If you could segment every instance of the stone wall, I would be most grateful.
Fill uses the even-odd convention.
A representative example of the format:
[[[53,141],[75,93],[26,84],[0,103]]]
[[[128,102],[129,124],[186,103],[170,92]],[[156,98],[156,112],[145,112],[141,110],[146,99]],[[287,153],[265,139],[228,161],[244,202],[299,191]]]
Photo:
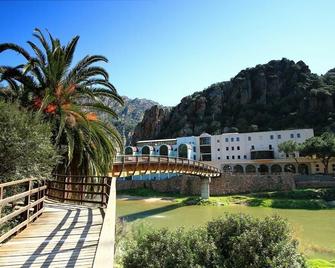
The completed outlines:
[[[295,176],[295,181],[297,189],[298,188],[328,188],[335,187],[335,177],[332,175],[298,175],[300,176]]]
[[[267,191],[278,191],[293,190],[295,187],[294,177],[290,174],[284,174],[280,175],[224,175],[218,178],[212,178],[210,185],[210,194],[215,195],[245,193]],[[170,179],[162,180],[152,180],[124,181],[117,181],[117,190],[126,190],[131,189],[146,188],[161,192],[170,193],[178,193],[188,195],[200,195],[201,181],[199,177],[182,175],[182,176],[174,177]]]

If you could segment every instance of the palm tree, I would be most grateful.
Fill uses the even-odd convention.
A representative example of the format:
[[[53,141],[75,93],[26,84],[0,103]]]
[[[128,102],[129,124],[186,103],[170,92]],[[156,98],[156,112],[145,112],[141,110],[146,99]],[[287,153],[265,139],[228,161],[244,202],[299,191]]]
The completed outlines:
[[[109,81],[109,76],[104,68],[92,65],[99,62],[107,62],[106,57],[99,55],[89,55],[80,60],[77,64],[73,65],[73,56],[80,36],[75,37],[65,46],[61,45],[60,40],[56,39],[49,33],[49,41],[39,29],[35,29],[34,35],[40,43],[41,47],[30,41],[27,42],[34,53],[33,57],[23,48],[15,44],[9,43],[0,44],[0,53],[9,50],[15,51],[24,57],[26,62],[21,65],[13,67],[5,66],[0,66],[0,81],[6,81],[8,86],[0,89],[0,94],[17,100],[21,105],[37,111],[44,114],[45,119],[53,123],[53,139],[58,148],[63,151],[64,161],[63,165],[57,168],[57,172],[80,175],[97,174],[107,174],[110,168],[117,150],[122,148],[122,138],[116,129],[109,123],[98,118],[100,114],[104,113],[117,118],[115,111],[104,104],[104,100],[113,100],[123,105],[123,100],[117,93],[116,89]]]

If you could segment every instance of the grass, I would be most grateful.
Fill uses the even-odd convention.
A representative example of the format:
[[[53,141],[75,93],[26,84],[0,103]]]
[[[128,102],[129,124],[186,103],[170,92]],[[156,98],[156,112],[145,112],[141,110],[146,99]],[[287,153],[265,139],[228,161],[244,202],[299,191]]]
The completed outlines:
[[[213,196],[206,200],[196,196],[187,196],[179,194],[165,193],[161,193],[151,189],[143,188],[141,189],[134,189],[118,191],[118,194],[123,194],[135,196],[150,197],[173,197],[175,202],[184,205],[205,205],[218,206],[241,205],[256,207],[264,207],[288,209],[321,209],[330,208],[330,205],[326,201],[335,199],[335,189],[307,189],[283,192],[268,192],[238,195]]]
[[[308,261],[307,259],[308,266],[311,268],[335,268],[335,260],[331,261],[329,261],[321,259],[309,259]]]

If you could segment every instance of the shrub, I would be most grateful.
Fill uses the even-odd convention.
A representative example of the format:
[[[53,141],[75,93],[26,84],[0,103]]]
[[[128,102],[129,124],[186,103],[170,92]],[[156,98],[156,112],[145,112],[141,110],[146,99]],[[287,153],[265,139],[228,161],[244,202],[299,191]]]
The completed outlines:
[[[57,162],[58,157],[54,147],[50,140],[52,134],[49,125],[42,123],[39,116],[33,114],[25,110],[19,109],[17,105],[5,103],[0,101],[0,183],[6,181],[31,177],[45,178],[49,175]]]
[[[298,252],[296,241],[292,240],[287,222],[278,216],[268,217],[262,220],[247,215],[239,214],[227,214],[226,216],[212,221],[207,224],[207,228],[208,236],[213,239],[218,251],[219,261],[221,267],[248,267],[253,268],[274,267],[278,268],[283,267],[307,267],[303,258]]]
[[[132,238],[135,240],[126,250],[125,256],[123,258],[123,267],[136,268],[149,267],[153,268],[160,267],[168,268],[181,267],[215,267],[214,265],[217,258],[215,255],[215,247],[212,241],[208,239],[205,229],[199,229],[195,232],[187,231],[183,229],[178,229],[174,231],[170,231],[167,229],[156,230],[152,229],[150,232],[146,231]]]
[[[179,229],[175,231],[170,231],[166,229],[156,230],[152,229],[143,231],[141,228],[137,235],[131,237],[131,241],[125,249],[122,261],[123,266],[127,268],[148,267],[156,268],[161,267],[225,267],[227,268],[238,267],[264,268],[269,267],[284,268],[288,267],[293,268],[307,267],[304,258],[298,253],[297,246],[297,242],[291,239],[291,234],[288,225],[286,221],[277,216],[266,218],[262,220],[245,215],[227,214],[226,216],[209,222],[205,228],[200,228],[187,231],[183,229]]]

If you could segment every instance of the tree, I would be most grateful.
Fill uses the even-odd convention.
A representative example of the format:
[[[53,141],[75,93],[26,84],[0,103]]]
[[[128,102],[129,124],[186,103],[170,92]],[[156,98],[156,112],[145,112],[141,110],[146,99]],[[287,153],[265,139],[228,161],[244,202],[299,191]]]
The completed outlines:
[[[279,152],[283,152],[284,153],[290,157],[294,158],[294,159],[298,165],[298,161],[296,153],[297,151],[298,153],[301,149],[301,145],[296,142],[292,140],[289,140],[279,144],[278,147]]]
[[[324,166],[324,174],[328,174],[328,168],[329,162],[333,156],[334,158],[335,156],[335,137],[334,133],[326,132],[321,135],[322,136],[317,136],[307,139],[302,145],[301,154],[311,157],[315,156],[319,159],[320,159]]]
[[[40,116],[24,110],[20,110],[16,104],[9,104],[0,101],[0,183],[7,181],[31,177],[42,178],[48,178],[59,159],[56,149],[51,142],[51,138],[52,132],[49,124],[42,123]]]
[[[65,46],[60,44],[60,40],[56,39],[49,33],[49,42],[39,29],[35,29],[34,35],[38,40],[41,47],[30,41],[27,42],[34,53],[33,57],[23,48],[15,44],[9,43],[0,44],[0,53],[7,50],[11,50],[17,52],[25,58],[26,62],[16,67],[0,66],[1,80],[7,82],[9,86],[3,89],[0,93],[15,99],[23,106],[41,113],[45,119],[52,124],[53,140],[58,149],[66,148],[63,164],[57,168],[57,172],[64,172],[68,174],[104,174],[108,173],[117,150],[123,146],[121,137],[117,130],[109,123],[99,119],[98,113],[105,113],[113,117],[118,118],[114,110],[104,104],[104,100],[108,99],[123,104],[123,100],[117,93],[116,89],[109,81],[109,74],[101,67],[92,65],[99,62],[108,62],[107,58],[99,55],[87,55],[76,64],[73,64],[73,56],[80,36],[75,37]]]

